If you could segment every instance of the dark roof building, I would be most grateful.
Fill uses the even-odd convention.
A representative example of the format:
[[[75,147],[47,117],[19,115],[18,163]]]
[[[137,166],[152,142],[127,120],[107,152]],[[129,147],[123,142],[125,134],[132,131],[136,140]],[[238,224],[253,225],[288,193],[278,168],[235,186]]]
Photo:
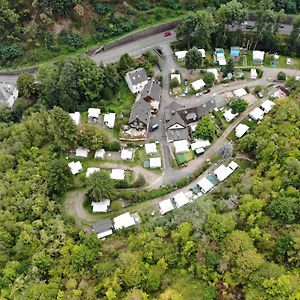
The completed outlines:
[[[157,83],[153,80],[151,80],[145,85],[141,95],[141,98],[148,102],[154,101],[158,101],[159,102],[161,98],[161,88],[158,83]]]
[[[104,219],[98,223],[94,224],[92,227],[92,231],[96,233],[98,237],[99,238],[103,238],[112,234],[113,233],[112,228],[113,230],[113,225],[111,220],[109,219]]]
[[[181,105],[174,101],[165,107],[164,116],[164,123],[168,142],[170,142],[184,139],[188,139],[190,138],[189,134],[189,130],[187,125],[196,121],[200,118],[208,113],[214,108],[216,107],[216,101],[214,98],[210,98],[209,100],[204,103],[200,105],[187,108]]]
[[[138,101],[133,104],[132,108],[131,113],[129,120],[129,125],[137,129],[143,129],[148,128],[150,122],[151,114],[151,105],[147,102],[142,99]]]

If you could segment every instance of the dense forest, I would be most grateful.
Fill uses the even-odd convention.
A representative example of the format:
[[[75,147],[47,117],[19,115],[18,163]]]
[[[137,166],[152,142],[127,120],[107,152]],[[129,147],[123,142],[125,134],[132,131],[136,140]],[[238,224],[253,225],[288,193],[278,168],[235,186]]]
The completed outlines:
[[[141,226],[118,234],[105,241],[101,241],[93,234],[86,234],[74,226],[74,221],[62,214],[63,193],[72,188],[74,183],[65,159],[65,151],[78,142],[79,134],[67,113],[56,107],[48,111],[35,104],[26,111],[19,123],[13,123],[1,112],[0,135],[0,200],[0,232],[1,236],[0,275],[1,298],[10,299],[172,299],[176,300],[191,299],[298,299],[300,291],[300,226],[300,99],[297,95],[285,100],[278,100],[276,108],[262,123],[236,145],[236,150],[248,157],[247,167],[243,168],[209,195],[180,210],[163,217],[146,218]],[[22,92],[31,95],[36,92],[28,82]],[[98,140],[105,141],[101,135]],[[50,103],[49,108],[57,103]]]
[[[76,51],[121,35],[132,30],[166,20],[181,17],[191,11],[207,9],[216,17],[217,22],[221,21],[218,27],[210,27],[221,36],[224,31],[221,27],[224,19],[222,14],[224,10],[224,5],[230,1],[187,0],[148,0],[138,1],[130,0],[126,1],[90,0],[57,0],[53,1],[39,0],[22,0],[16,1],[0,0],[0,27],[1,31],[0,42],[0,66],[15,67],[24,64],[31,64]],[[243,1],[232,1],[225,13],[229,16],[228,23],[232,22],[235,18],[240,16],[239,12],[235,11],[237,2],[247,11],[260,9],[263,13],[261,19],[263,23],[275,22],[276,14],[280,12],[280,16],[284,14],[297,14],[300,9],[299,1],[289,0],[245,0]],[[298,31],[300,22],[296,21]],[[265,34],[262,41],[270,34]]]

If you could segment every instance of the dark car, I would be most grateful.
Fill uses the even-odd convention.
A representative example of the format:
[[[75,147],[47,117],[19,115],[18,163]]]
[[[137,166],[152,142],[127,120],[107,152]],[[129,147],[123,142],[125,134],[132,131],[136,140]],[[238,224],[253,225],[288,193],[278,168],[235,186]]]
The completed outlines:
[[[158,129],[159,127],[159,125],[157,124],[155,124],[151,126],[149,130],[151,131],[149,132],[152,132]]]
[[[203,94],[208,94],[210,91],[210,89],[207,89],[203,91]]]
[[[164,33],[165,38],[166,37],[171,36],[171,32],[169,31],[168,31]]]
[[[254,27],[250,25],[247,25],[246,28],[248,30],[252,30]]]

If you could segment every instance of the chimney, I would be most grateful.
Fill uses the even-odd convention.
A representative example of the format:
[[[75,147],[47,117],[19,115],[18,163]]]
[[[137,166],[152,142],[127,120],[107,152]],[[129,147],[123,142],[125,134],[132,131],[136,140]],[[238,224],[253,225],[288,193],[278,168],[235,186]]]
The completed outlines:
[[[175,115],[175,110],[172,110],[172,115]]]

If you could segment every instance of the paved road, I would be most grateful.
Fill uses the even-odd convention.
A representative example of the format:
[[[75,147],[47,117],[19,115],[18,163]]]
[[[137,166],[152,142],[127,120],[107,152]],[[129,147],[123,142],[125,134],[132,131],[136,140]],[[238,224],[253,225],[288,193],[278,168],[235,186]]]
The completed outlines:
[[[99,53],[91,57],[95,62],[99,64],[101,62],[105,63],[109,63],[118,61],[121,56],[126,53],[132,56],[137,56],[149,49],[160,45],[167,44],[176,40],[176,36],[175,31],[171,31],[171,36],[165,37],[163,33],[156,34],[149,37],[146,37],[133,42],[128,43],[124,45],[105,51]]]
[[[248,24],[240,25],[227,25],[226,28],[229,31],[236,31],[240,30],[246,32],[256,31],[255,26],[256,26],[256,22],[254,21],[248,20],[244,21]],[[280,34],[286,35],[290,35],[293,29],[293,25],[285,24],[280,24],[279,30],[278,30]],[[247,26],[251,26],[253,28],[248,29],[247,30]]]

